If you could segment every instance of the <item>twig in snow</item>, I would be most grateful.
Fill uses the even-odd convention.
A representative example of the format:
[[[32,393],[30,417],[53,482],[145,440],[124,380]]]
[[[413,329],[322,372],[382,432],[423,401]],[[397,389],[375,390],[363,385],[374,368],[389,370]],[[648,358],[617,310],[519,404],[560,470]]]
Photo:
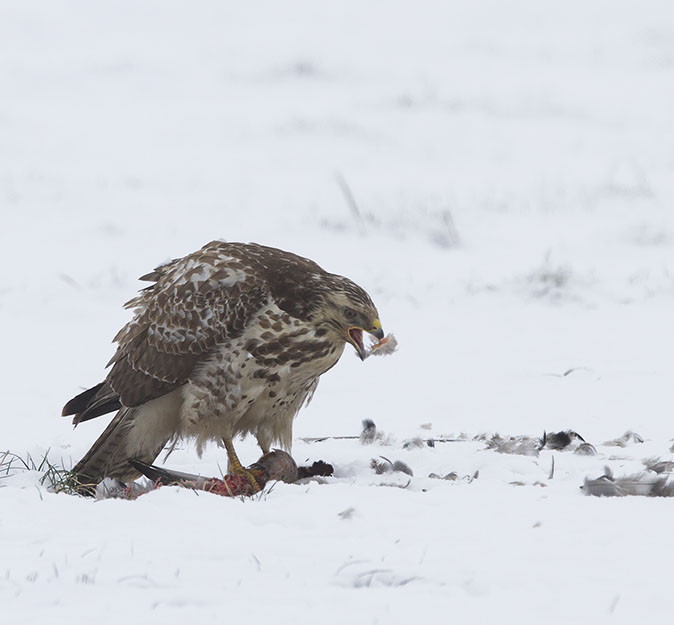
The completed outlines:
[[[342,174],[338,172],[335,175],[336,181],[340,188],[348,206],[353,216],[360,226],[360,228],[365,232],[365,223],[356,201],[350,187]]]

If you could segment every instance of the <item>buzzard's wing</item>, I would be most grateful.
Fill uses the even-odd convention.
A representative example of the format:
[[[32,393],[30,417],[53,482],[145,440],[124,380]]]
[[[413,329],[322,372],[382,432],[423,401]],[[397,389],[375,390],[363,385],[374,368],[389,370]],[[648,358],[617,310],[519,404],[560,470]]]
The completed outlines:
[[[158,268],[146,278],[157,281],[126,304],[126,308],[135,308],[135,317],[114,337],[119,347],[108,365],[113,366],[106,380],[125,406],[134,407],[165,394],[185,383],[195,366],[216,346],[241,335],[251,318],[268,300],[266,285],[251,268],[238,259],[224,255],[221,250],[204,248],[196,253]]]

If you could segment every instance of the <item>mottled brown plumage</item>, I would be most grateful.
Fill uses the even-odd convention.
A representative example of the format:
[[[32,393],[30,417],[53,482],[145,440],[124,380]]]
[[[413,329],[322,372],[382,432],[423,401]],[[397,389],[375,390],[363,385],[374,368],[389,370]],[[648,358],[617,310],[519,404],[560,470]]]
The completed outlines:
[[[125,305],[136,313],[115,337],[117,349],[109,364],[111,368],[105,381],[72,399],[64,408],[63,415],[73,415],[75,424],[118,409],[115,418],[74,470],[81,482],[94,483],[107,476],[129,481],[139,475],[128,459],[151,463],[169,442],[184,437],[195,437],[199,451],[207,440],[225,441],[232,462],[237,463],[230,440],[237,435],[255,434],[264,453],[275,443],[289,449],[292,436],[292,420],[315,389],[320,375],[336,364],[348,340],[363,358],[362,330],[383,338],[376,308],[365,291],[348,279],[325,271],[312,261],[277,249],[259,245],[214,241],[192,254],[160,266],[140,279],[154,283]]]

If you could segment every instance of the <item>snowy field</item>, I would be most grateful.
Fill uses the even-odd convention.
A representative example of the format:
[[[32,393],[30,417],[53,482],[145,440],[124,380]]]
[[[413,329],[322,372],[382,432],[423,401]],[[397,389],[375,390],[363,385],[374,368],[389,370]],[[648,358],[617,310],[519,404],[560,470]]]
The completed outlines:
[[[610,468],[616,477],[644,471],[643,459],[674,460],[674,50],[674,5],[669,1],[607,1],[295,2],[60,1],[0,0],[0,232],[3,413],[0,450],[71,467],[103,430],[107,417],[73,427],[59,415],[65,400],[103,379],[113,336],[130,315],[121,306],[142,286],[137,277],[216,238],[264,243],[308,256],[330,271],[347,275],[368,290],[401,347],[393,356],[361,362],[349,352],[322,380],[313,402],[296,420],[293,454],[300,463],[324,460],[335,465],[335,477],[300,485],[278,484],[246,502],[167,486],[133,501],[88,499],[54,493],[16,462],[0,471],[0,612],[5,623],[160,623],[164,625],[213,622],[316,624],[441,622],[462,623],[669,623],[674,609],[670,568],[674,542],[674,499],[586,497],[579,486]],[[572,428],[597,449],[595,456],[528,447],[529,456],[487,449],[492,434],[533,436]],[[174,469],[217,476],[226,462],[223,450],[209,448],[201,459],[187,443],[166,461]],[[358,435],[367,417],[386,435],[368,446],[353,439],[301,440]],[[415,474],[373,472],[370,460],[404,461]],[[249,440],[236,444],[246,464],[258,458],[257,447]],[[641,435],[621,448],[605,444],[628,430]],[[419,446],[403,444],[416,437],[454,440]]]

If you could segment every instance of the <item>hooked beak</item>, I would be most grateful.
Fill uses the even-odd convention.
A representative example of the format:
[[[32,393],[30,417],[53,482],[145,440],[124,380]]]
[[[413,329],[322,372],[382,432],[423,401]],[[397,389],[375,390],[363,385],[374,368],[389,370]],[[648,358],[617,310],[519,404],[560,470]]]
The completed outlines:
[[[348,341],[355,347],[357,354],[361,360],[364,360],[369,351],[365,348],[363,340],[363,328],[357,327],[352,327],[347,330]],[[365,330],[379,340],[384,339],[384,333],[380,321],[376,319],[371,329]]]
[[[375,319],[373,326],[369,333],[374,336],[380,341],[384,338],[385,335],[380,321],[379,319]]]

